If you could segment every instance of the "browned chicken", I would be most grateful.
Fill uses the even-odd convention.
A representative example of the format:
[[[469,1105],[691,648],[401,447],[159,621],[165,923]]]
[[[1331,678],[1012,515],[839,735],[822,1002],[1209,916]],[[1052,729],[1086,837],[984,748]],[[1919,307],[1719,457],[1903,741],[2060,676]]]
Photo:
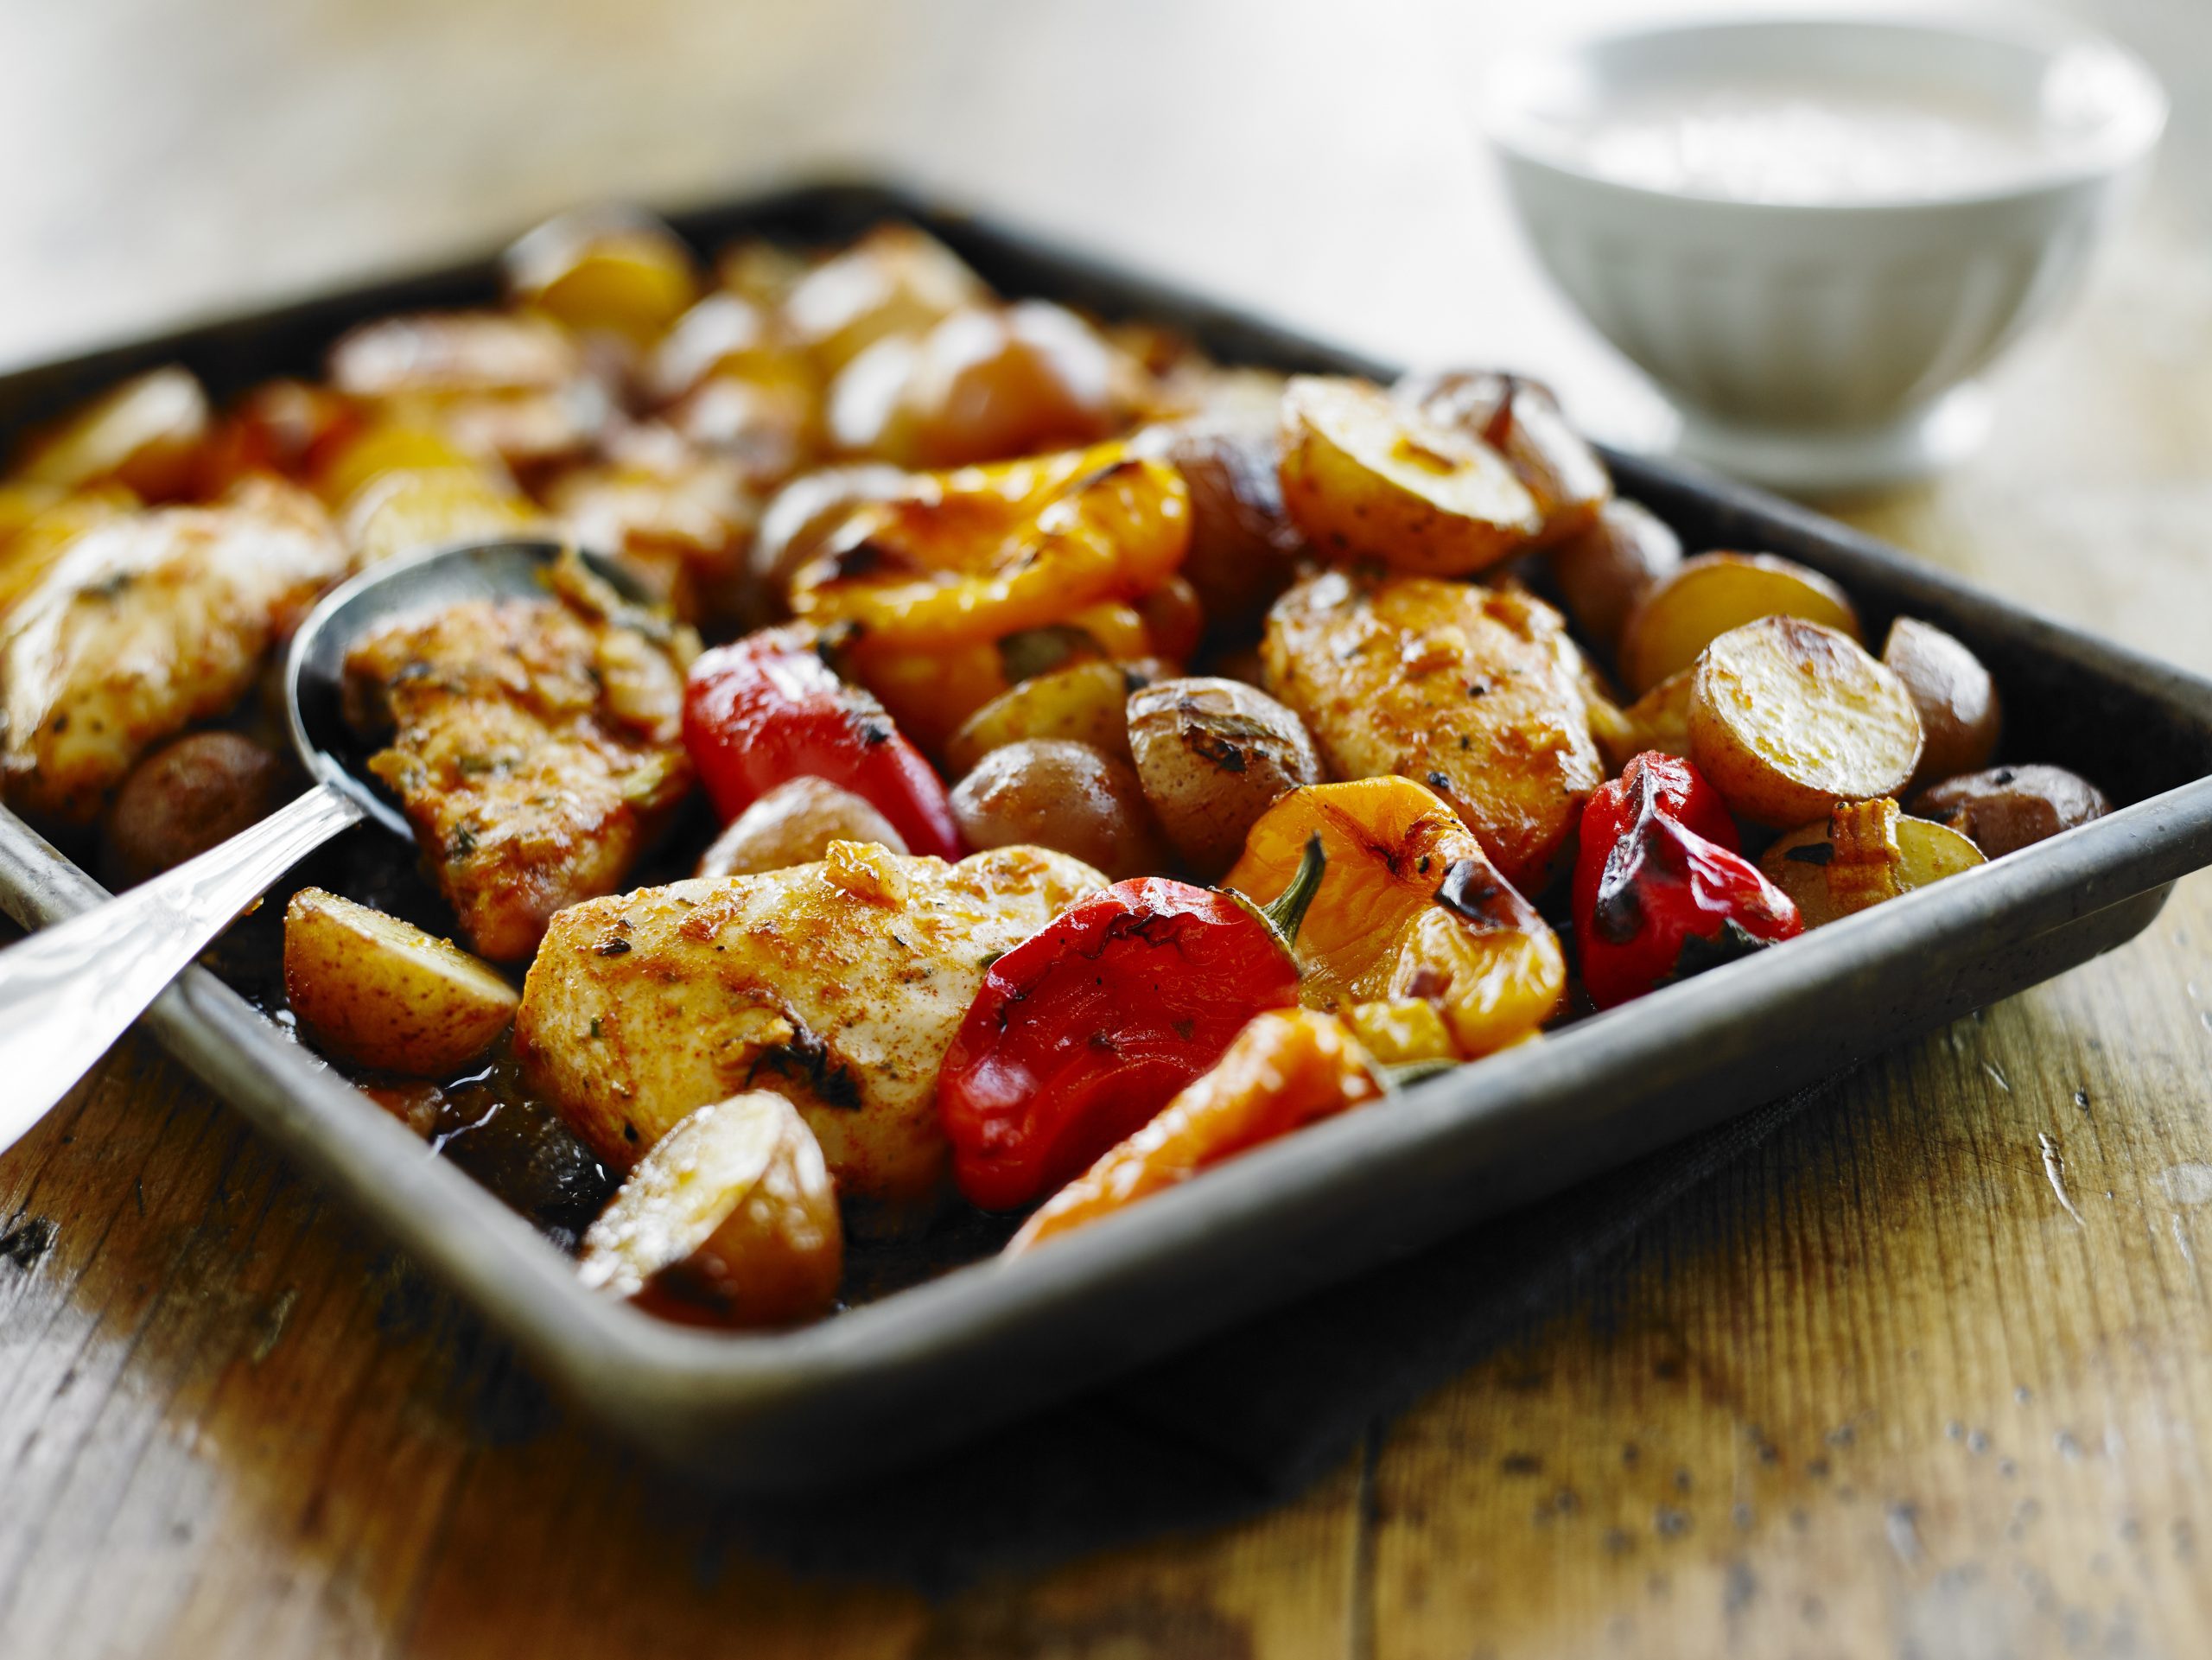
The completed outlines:
[[[190,724],[226,712],[250,689],[270,647],[284,639],[321,591],[346,573],[347,553],[316,500],[290,486],[261,479],[243,484],[219,506],[167,508],[87,522],[0,621],[0,789],[15,809],[58,823],[86,823],[142,754]]]
[[[1583,804],[1605,775],[1590,729],[1586,668],[1557,612],[1526,594],[1425,577],[1361,579],[1334,571],[1306,580],[1279,601],[1270,614],[1262,652],[1267,689],[1304,717],[1334,776],[1349,779],[1396,773],[1424,782],[1445,798],[1473,831],[1500,872],[1526,893],[1540,891],[1578,823]]]
[[[622,609],[609,590],[573,569],[556,597],[468,601],[393,621],[364,637],[346,658],[348,715],[364,732],[390,734],[370,767],[400,797],[429,870],[476,951],[500,961],[529,957],[556,910],[616,889],[690,786],[691,773],[680,738],[683,665],[692,646],[688,635]]]
[[[626,1169],[696,1108],[758,1087],[787,1096],[816,1134],[856,1231],[894,1232],[927,1220],[949,1191],[950,1159],[934,1102],[942,1057],[992,962],[1105,879],[1077,860],[1033,847],[1009,847],[972,855],[957,864],[855,843],[834,843],[825,861],[755,875],[689,881],[577,906],[555,919],[529,974],[514,1040],[530,1084],[610,1166]]]

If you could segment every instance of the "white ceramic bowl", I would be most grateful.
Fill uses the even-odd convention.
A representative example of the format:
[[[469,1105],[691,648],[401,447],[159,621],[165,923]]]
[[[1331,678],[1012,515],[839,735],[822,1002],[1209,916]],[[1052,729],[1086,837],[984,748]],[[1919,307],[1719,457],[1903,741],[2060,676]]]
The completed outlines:
[[[2140,62],[2100,37],[2067,26],[1778,18],[1681,24],[1624,31],[1504,63],[1487,79],[1482,116],[1540,259],[1598,329],[1656,380],[1682,417],[1681,448],[1696,458],[1777,487],[1815,491],[1855,488],[1926,473],[1971,448],[1986,422],[1976,378],[2002,350],[2069,296],[2164,125],[2164,94]],[[1934,171],[1835,201],[1794,200],[1819,193],[1730,179],[1726,193],[1681,183],[1686,169],[1640,168],[1591,143],[1593,120],[1717,86],[1753,88],[1769,98],[1812,86],[1857,100],[1974,110],[2032,140],[2032,156],[1951,191],[1934,194]],[[1758,156],[1733,157],[1756,175]]]

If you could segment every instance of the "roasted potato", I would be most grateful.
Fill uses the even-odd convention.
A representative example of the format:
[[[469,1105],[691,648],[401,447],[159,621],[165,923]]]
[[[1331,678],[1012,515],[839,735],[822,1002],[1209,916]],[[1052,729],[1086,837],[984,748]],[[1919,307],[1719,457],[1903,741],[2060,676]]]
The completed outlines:
[[[1525,547],[1542,529],[1542,517],[1534,499],[1503,457],[1482,441],[1399,404],[1370,383],[1353,379],[1294,377],[1282,398],[1280,479],[1286,508],[1317,548],[1331,557],[1371,556],[1404,571],[1434,576],[1464,576],[1481,569]]]
[[[1090,745],[1062,740],[1025,740],[990,751],[954,789],[950,798],[953,813],[964,840],[977,849],[1031,845],[1069,854],[1117,880],[1157,872],[1167,860],[1136,774],[1128,763]]]
[[[135,885],[201,854],[250,826],[283,804],[286,791],[287,772],[279,757],[245,737],[225,730],[188,734],[151,753],[133,768],[108,810],[104,824],[107,868],[120,885]]]
[[[355,493],[341,523],[346,542],[364,567],[462,540],[506,537],[541,525],[543,520],[525,499],[503,489],[486,475],[469,469],[435,467],[382,472]]]
[[[1668,677],[1624,709],[1600,700],[1592,702],[1592,728],[1610,772],[1618,774],[1634,755],[1652,750],[1687,758],[1690,754],[1689,715],[1694,670],[1686,670]]]
[[[1333,570],[1300,582],[1271,608],[1262,651],[1267,690],[1302,717],[1331,775],[1344,780],[1397,773],[1426,784],[1452,807],[1509,882],[1527,894],[1541,891],[1579,824],[1584,803],[1605,777],[1591,728],[1586,667],[1557,612],[1527,593],[1402,575],[1374,581]]]
[[[118,385],[29,439],[18,458],[12,475],[22,481],[73,491],[100,483],[118,483],[150,501],[182,495],[194,481],[200,448],[209,434],[210,404],[197,378],[181,366],[171,366],[147,372]]]
[[[1683,563],[1681,542],[1669,527],[1637,503],[1617,499],[1603,504],[1593,522],[1551,548],[1550,564],[1561,598],[1585,639],[1608,653],[1618,652],[1627,618],[1649,592],[1672,576]]]
[[[1968,647],[1930,623],[1902,616],[1893,622],[1881,652],[1881,661],[1904,684],[1920,716],[1925,739],[1921,761],[1912,781],[1916,787],[1986,766],[1995,752],[2002,728],[2001,703],[1992,676]]]
[[[770,593],[779,611],[786,608],[789,582],[799,568],[816,557],[849,517],[866,504],[892,499],[913,489],[912,477],[899,468],[876,462],[824,468],[799,476],[778,492],[763,512],[752,544],[751,561],[754,578]]]
[[[784,300],[781,318],[794,339],[829,372],[839,371],[874,342],[889,335],[919,334],[957,309],[987,302],[991,296],[982,282],[951,251],[915,227],[893,223],[877,228],[800,279]]]
[[[1236,860],[1252,824],[1287,791],[1321,781],[1325,776],[1313,741],[1298,715],[1252,686],[1228,678],[1192,677],[1161,681],[1136,691],[1127,699],[1128,741],[1143,790],[1154,815],[1192,873],[1207,881],[1217,878]]]
[[[1821,926],[1891,898],[1986,862],[1982,853],[1966,837],[1943,825],[1900,815],[1894,799],[1837,803],[1827,820],[1808,825],[1775,842],[1760,862],[1763,873],[1794,900],[1807,927]]]
[[[1132,441],[1132,452],[1166,461],[1183,474],[1191,498],[1191,536],[1181,573],[1193,588],[1207,619],[1219,628],[1252,622],[1294,581],[1306,545],[1304,534],[1285,510],[1278,469],[1281,440],[1272,421],[1259,430],[1237,421],[1202,419],[1150,428]]]
[[[947,765],[961,775],[973,769],[988,753],[1014,742],[1033,739],[1063,739],[1087,744],[1125,761],[1131,760],[1127,705],[1131,694],[1173,671],[1168,664],[1156,659],[1117,662],[1092,658],[1023,679],[977,710],[955,732],[944,748]]]
[[[1859,641],[1863,637],[1856,614],[1842,590],[1819,572],[1768,554],[1707,553],[1688,560],[1645,595],[1630,613],[1623,629],[1618,654],[1622,679],[1632,693],[1640,695],[1675,672],[1693,665],[1709,642],[1729,631],[1769,615],[1802,617]]]
[[[673,403],[715,374],[730,374],[775,379],[802,373],[808,385],[818,387],[818,377],[798,348],[785,340],[772,315],[763,307],[725,289],[705,296],[678,319],[646,359],[641,375],[645,396],[656,406]]]
[[[741,466],[727,457],[702,452],[662,426],[635,428],[609,450],[607,460],[568,469],[545,493],[546,506],[580,546],[614,557],[653,598],[687,620],[747,621],[760,613],[761,604],[750,595],[749,548],[761,508]]]
[[[1921,792],[1911,805],[1916,815],[1942,824],[1969,838],[1990,858],[2001,856],[2107,814],[2112,804],[2096,786],[2071,771],[2044,764],[2001,766],[1948,779]]]
[[[733,1328],[788,1327],[830,1312],[842,1276],[843,1236],[835,1193],[821,1148],[797,1110],[780,1095],[756,1091],[693,1110],[636,1165],[613,1200],[584,1237],[578,1275],[587,1286],[631,1299],[661,1317]]]
[[[504,259],[511,297],[578,331],[608,331],[642,344],[654,340],[691,305],[701,287],[699,271],[688,247],[664,222],[633,207],[604,207],[562,215],[537,227],[509,247]]]
[[[1547,545],[1586,531],[1612,493],[1610,474],[1586,441],[1567,423],[1549,388],[1524,377],[1503,372],[1457,371],[1408,376],[1393,387],[1393,396],[1440,423],[1471,434],[1503,455],[1534,499],[1543,525],[1535,540]]]
[[[1897,796],[1917,764],[1923,740],[1917,712],[1903,683],[1844,633],[1799,618],[1777,614],[1725,633],[1704,649],[1693,677],[1688,723],[1691,758],[1737,815],[1776,829],[1802,824],[1824,815],[1835,802]]]
[[[909,851],[902,837],[872,803],[823,779],[808,776],[792,779],[762,795],[722,830],[702,857],[695,875],[705,879],[781,869],[820,860],[834,841],[876,843],[900,855]]]
[[[844,367],[830,390],[829,429],[834,445],[845,453],[875,456],[910,467],[939,469],[1094,443],[1122,429],[1138,398],[1143,372],[1074,313],[1042,301],[1026,301],[1008,307],[969,308],[950,315],[918,338],[894,336],[877,341]]]
[[[314,887],[295,894],[284,916],[283,975],[288,1002],[320,1049],[330,1056],[376,1069],[432,1078],[449,1075],[488,1048],[513,1020],[520,1000],[512,987],[486,964],[451,944],[398,919]]]

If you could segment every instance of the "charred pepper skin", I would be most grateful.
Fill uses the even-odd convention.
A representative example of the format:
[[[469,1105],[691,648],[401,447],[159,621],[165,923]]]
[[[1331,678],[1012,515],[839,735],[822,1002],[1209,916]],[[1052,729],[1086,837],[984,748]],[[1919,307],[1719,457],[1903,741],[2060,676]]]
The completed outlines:
[[[765,630],[702,654],[690,669],[684,701],[683,729],[686,745],[716,810],[727,824],[770,789],[798,776],[818,776],[866,799],[898,830],[911,852],[957,861],[965,852],[942,780],[871,694],[843,682],[815,650],[810,630],[788,627]]]
[[[1619,779],[1602,787],[1586,807],[1572,897],[1583,982],[1595,1005],[1604,1009],[1803,932],[1796,905],[1740,855],[1737,830],[1717,793],[1688,761],[1655,750],[1633,757]]]

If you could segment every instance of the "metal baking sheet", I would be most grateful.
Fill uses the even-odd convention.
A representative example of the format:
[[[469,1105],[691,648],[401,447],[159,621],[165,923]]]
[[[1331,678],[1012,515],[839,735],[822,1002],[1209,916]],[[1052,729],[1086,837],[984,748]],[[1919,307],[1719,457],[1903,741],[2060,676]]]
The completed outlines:
[[[1931,618],[1981,653],[2002,686],[2021,756],[2076,766],[2126,805],[2109,817],[1802,939],[1783,951],[1721,969],[1416,1088],[1389,1108],[1319,1123],[1013,1264],[978,1262],[787,1335],[727,1336],[664,1324],[582,1289],[563,1253],[202,967],[189,971],[145,1017],[152,1034],[511,1339],[551,1383],[647,1448],[698,1473],[756,1490],[827,1485],[913,1457],[1156,1356],[1215,1328],[1591,1176],[2116,947],[2150,924],[2176,878],[2212,862],[2212,683],[2029,614],[1780,499],[1672,466],[1610,455],[1620,487],[1669,519],[1689,545],[1782,552],[1838,580],[1878,632],[1899,611]],[[914,219],[945,239],[1001,289],[1183,328],[1222,360],[1321,372],[1391,372],[1232,311],[884,188],[836,184],[670,216],[702,251],[746,232],[835,243],[886,217]],[[270,374],[314,372],[327,343],[352,322],[405,308],[480,302],[497,292],[490,260],[374,285],[0,377],[0,438],[137,369],[182,360],[221,398]],[[19,821],[0,811],[0,907],[29,927],[74,913],[102,890]]]

